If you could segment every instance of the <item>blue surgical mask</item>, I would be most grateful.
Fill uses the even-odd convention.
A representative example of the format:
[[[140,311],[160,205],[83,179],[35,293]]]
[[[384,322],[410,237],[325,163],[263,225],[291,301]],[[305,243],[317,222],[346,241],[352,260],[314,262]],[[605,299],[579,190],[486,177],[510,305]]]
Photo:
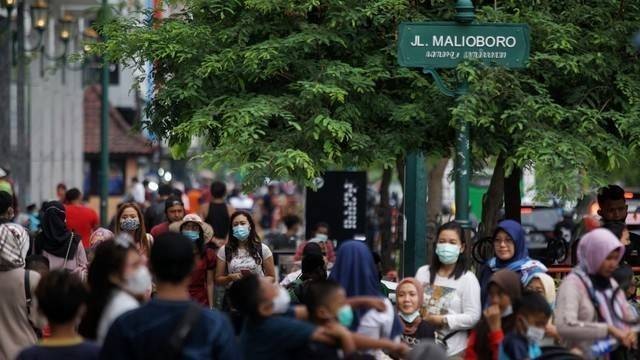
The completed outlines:
[[[339,309],[337,314],[337,318],[340,324],[345,327],[348,328],[352,325],[354,318],[353,310],[349,304],[343,306]]]
[[[248,238],[250,233],[249,226],[247,225],[240,225],[233,227],[233,236],[237,239],[241,241],[246,241]]]
[[[328,236],[325,234],[316,234],[315,239],[317,239],[318,242],[323,242],[328,240]]]
[[[406,323],[410,324],[414,322],[420,315],[420,313],[417,309],[415,312],[409,314],[401,313],[403,312],[398,312],[398,314]]]
[[[200,238],[200,233],[199,231],[191,230],[184,230],[183,229],[182,234],[191,240],[195,242],[196,241]]]
[[[436,247],[436,254],[439,260],[444,264],[448,265],[456,263],[459,257],[461,248],[457,245],[446,243],[438,243]]]

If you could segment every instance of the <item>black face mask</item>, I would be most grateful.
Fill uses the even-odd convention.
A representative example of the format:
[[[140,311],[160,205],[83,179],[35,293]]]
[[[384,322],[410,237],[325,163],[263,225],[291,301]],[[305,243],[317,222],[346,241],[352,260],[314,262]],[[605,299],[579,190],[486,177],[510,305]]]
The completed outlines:
[[[606,224],[613,224],[626,225],[626,218],[622,220],[607,220],[603,219],[603,223]]]

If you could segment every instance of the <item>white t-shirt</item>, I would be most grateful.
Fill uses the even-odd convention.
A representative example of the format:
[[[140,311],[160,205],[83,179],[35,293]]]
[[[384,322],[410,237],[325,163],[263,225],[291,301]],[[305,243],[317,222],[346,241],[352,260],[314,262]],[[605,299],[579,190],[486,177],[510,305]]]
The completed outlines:
[[[102,345],[107,335],[109,328],[118,317],[128,311],[138,308],[140,305],[136,299],[128,293],[121,290],[117,290],[105,308],[100,320],[97,331],[97,343]]]
[[[415,277],[424,287],[425,291],[424,304],[429,314],[438,315],[445,315],[449,328],[440,330],[443,337],[455,331],[459,331],[447,341],[448,348],[447,355],[451,356],[459,354],[465,350],[467,345],[468,331],[474,327],[481,317],[481,296],[479,283],[475,275],[468,271],[458,279],[446,278],[436,275],[434,285],[430,285],[430,276],[429,265],[419,267]]]
[[[251,272],[260,276],[264,276],[263,266],[257,264],[255,260],[246,249],[239,248],[236,254],[232,255],[231,261],[227,265],[228,274],[240,273],[242,269],[250,270]],[[265,244],[261,244],[262,258],[263,263],[267,259],[273,256],[271,250]],[[217,253],[218,259],[226,262],[226,246],[222,246]]]
[[[360,320],[357,333],[373,339],[390,339],[397,342],[401,338],[398,335],[395,339],[391,339],[391,335],[396,314],[395,313],[394,307],[388,298],[384,298],[384,300],[386,307],[385,311],[380,312],[375,309],[371,309],[365,313],[365,314]],[[372,351],[374,350],[368,352],[369,354],[374,355],[377,359],[381,357],[382,353],[381,351]]]

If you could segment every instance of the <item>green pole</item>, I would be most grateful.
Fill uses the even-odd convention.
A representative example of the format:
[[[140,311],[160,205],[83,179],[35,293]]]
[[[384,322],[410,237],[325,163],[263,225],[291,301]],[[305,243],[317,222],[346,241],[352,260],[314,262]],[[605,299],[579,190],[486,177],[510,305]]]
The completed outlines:
[[[455,173],[455,189],[456,221],[464,227],[470,227],[469,212],[469,196],[470,174],[470,146],[469,125],[463,118],[459,118],[457,123],[456,138]],[[466,83],[457,90],[456,101],[459,102],[461,98],[467,91]]]
[[[109,146],[108,142],[109,120],[109,63],[105,55],[102,59],[102,74],[101,78],[102,82],[101,119],[101,144],[100,167],[100,216],[103,226],[108,224],[108,189],[109,167]],[[102,0],[102,14],[103,20],[106,20],[108,12],[108,5],[107,0]],[[106,39],[103,33],[103,41]]]
[[[458,118],[456,139],[455,174],[455,189],[456,221],[464,227],[470,227],[469,212],[469,195],[470,173],[470,153],[469,124],[462,118]],[[474,19],[474,7],[471,0],[457,0],[455,21],[461,24],[470,24]],[[455,91],[456,101],[459,102],[462,96],[466,94],[468,90],[467,82],[463,81]]]
[[[415,151],[408,154],[406,158],[405,167],[404,208],[407,224],[403,255],[403,276],[414,276],[419,267],[426,264],[427,260],[426,245],[426,210],[427,186],[425,160],[423,152]]]

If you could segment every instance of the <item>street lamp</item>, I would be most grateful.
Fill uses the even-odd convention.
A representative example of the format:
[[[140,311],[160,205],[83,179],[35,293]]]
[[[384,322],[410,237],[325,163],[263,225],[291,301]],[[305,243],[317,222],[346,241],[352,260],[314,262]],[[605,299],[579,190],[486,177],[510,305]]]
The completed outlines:
[[[45,59],[52,61],[58,66],[62,67],[62,82],[65,83],[65,68],[74,71],[83,70],[84,64],[75,68],[67,65],[69,43],[74,37],[74,26],[75,18],[66,12],[58,21],[57,37],[62,44],[62,53],[58,55],[54,53],[50,54],[46,51],[44,37],[44,33],[47,29],[49,20],[49,6],[45,0],[34,0],[30,7],[31,21],[32,27],[35,31],[34,45],[29,49],[18,43],[24,39],[19,35],[18,30],[14,30],[13,43],[12,49],[14,66],[18,64],[18,57],[22,62],[22,57],[25,53],[40,52],[40,74],[43,78],[45,67]],[[0,0],[0,5],[10,14],[16,6],[25,4],[18,4],[18,0]]]
[[[39,36],[42,36],[42,34],[45,30],[47,25],[48,19],[48,5],[45,1],[41,0],[37,0],[34,4],[31,5],[31,15],[34,29],[38,31]]]
[[[7,10],[7,18],[11,18],[11,14],[16,5],[15,0],[0,0],[0,6],[5,9]]]

